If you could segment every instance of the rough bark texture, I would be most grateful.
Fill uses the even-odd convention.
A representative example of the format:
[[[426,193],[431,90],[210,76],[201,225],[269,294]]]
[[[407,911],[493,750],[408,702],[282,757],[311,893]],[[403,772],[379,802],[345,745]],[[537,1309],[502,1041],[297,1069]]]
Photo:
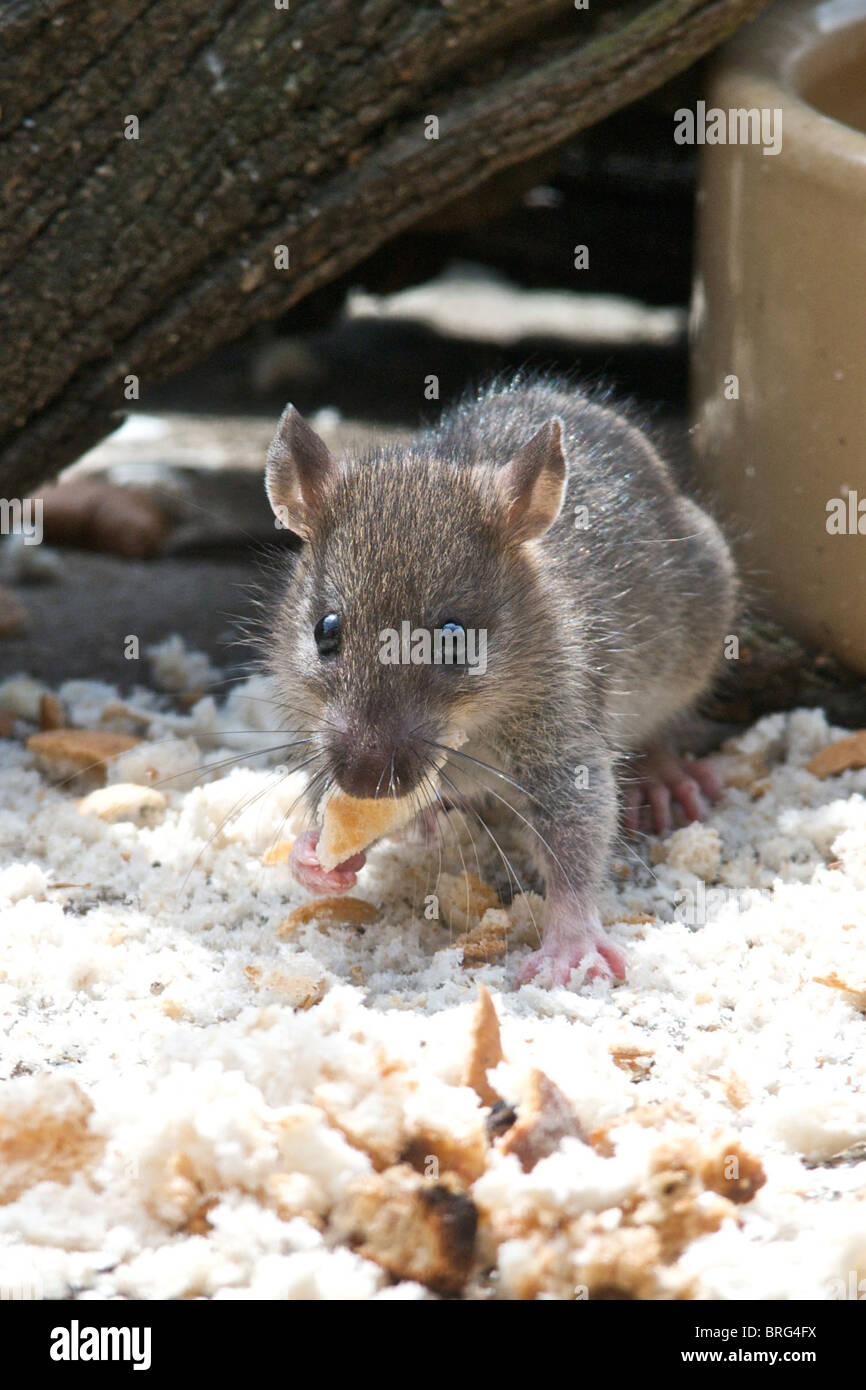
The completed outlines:
[[[11,0],[0,14],[0,151],[6,184],[0,223],[0,268],[5,290],[0,320],[0,492],[9,497],[31,489],[115,427],[128,373],[140,377],[142,401],[151,383],[288,306],[358,262],[390,237],[483,183],[490,174],[550,148],[681,71],[765,5],[766,0],[671,0],[576,9],[565,0],[292,0],[289,11],[262,0]],[[289,246],[290,269],[275,269],[274,247]],[[439,117],[439,139],[424,138],[427,115]],[[139,120],[139,139],[123,137],[128,115]]]

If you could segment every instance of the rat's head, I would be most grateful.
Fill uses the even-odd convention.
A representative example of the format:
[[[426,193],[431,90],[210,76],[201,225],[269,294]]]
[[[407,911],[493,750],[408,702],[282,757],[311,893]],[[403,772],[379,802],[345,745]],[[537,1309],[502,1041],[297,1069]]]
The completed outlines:
[[[504,711],[513,711],[522,691],[539,682],[539,658],[551,636],[539,596],[533,545],[549,528],[561,508],[566,479],[559,420],[553,418],[502,466],[437,457],[424,446],[407,449],[396,446],[338,460],[292,406],[286,408],[267,457],[266,488],[277,519],[304,541],[275,623],[271,662],[292,727],[315,740],[316,757],[310,772],[354,797],[399,796],[420,792],[444,757],[440,745],[457,745]]]

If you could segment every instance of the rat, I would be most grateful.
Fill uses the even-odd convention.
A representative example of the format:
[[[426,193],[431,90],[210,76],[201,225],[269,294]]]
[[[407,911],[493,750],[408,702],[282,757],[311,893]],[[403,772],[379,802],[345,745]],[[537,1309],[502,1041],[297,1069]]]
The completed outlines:
[[[567,984],[574,968],[584,966],[584,978],[625,978],[625,956],[602,928],[597,902],[621,816],[626,829],[637,830],[640,805],[649,803],[657,832],[671,829],[673,801],[688,820],[703,819],[721,790],[708,761],[682,759],[674,750],[675,731],[719,666],[737,601],[737,578],[729,547],[711,515],[680,491],[671,469],[640,423],[601,396],[552,378],[517,379],[472,393],[406,444],[367,445],[337,458],[292,405],[287,406],[267,454],[266,490],[277,519],[303,541],[272,617],[268,658],[282,710],[296,735],[313,812],[334,788],[354,797],[414,796],[420,820],[491,795],[512,808],[546,884],[545,917],[540,947],[523,964],[518,981]],[[362,853],[326,872],[316,859],[317,830],[298,837],[290,861],[295,878],[315,893],[348,892],[365,861]],[[406,633],[451,634],[445,660],[407,659]],[[483,635],[485,661],[472,668],[463,634]]]

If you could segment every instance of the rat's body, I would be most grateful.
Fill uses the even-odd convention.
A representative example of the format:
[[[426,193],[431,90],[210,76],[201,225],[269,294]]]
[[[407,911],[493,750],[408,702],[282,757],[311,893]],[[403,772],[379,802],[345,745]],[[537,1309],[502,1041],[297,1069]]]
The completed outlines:
[[[591,970],[623,974],[623,957],[602,932],[595,904],[617,826],[616,762],[624,754],[647,753],[643,777],[660,829],[669,826],[671,792],[691,817],[701,814],[701,789],[713,795],[712,779],[701,765],[683,766],[662,751],[671,725],[701,692],[720,659],[733,614],[736,578],[727,546],[709,516],[679,493],[665,464],[643,433],[620,414],[557,382],[488,391],[456,408],[406,448],[390,447],[338,463],[290,407],[269,454],[268,491],[279,516],[307,540],[278,614],[271,662],[292,727],[314,740],[313,797],[334,781],[351,796],[416,795],[420,809],[489,789],[524,819],[547,883],[544,943],[523,969],[525,978],[547,963],[559,983],[586,957]],[[447,666],[387,664],[380,659],[384,629],[441,628],[448,621],[486,633],[487,665],[483,675]],[[362,857],[327,874],[315,863],[315,832],[298,844],[296,875],[316,891],[350,887]],[[329,614],[339,645],[321,656],[312,630]],[[626,810],[632,825],[640,779],[633,780]]]

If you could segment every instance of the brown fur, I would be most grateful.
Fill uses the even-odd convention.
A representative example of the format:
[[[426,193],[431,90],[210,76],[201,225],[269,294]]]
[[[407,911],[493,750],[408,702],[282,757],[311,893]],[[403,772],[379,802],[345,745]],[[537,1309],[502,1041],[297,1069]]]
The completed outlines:
[[[533,827],[549,889],[595,892],[603,874],[616,824],[616,758],[660,739],[709,681],[733,617],[736,585],[730,553],[713,521],[679,493],[668,468],[641,429],[611,408],[555,381],[483,391],[447,414],[437,428],[419,434],[408,449],[389,446],[330,462],[314,481],[305,513],[309,531],[274,619],[270,660],[291,726],[315,738],[314,797],[357,765],[383,768],[377,794],[413,792],[422,804],[435,800],[426,775],[437,753],[429,744],[466,740],[446,764],[449,786],[472,795],[482,782],[514,805]],[[488,632],[488,672],[475,676],[436,666],[385,665],[377,657],[383,628],[438,626],[448,618]],[[278,438],[271,450],[268,487],[273,502],[298,491],[290,444]],[[343,644],[337,659],[321,660],[312,635],[315,622],[330,610],[343,615]],[[525,493],[530,540],[497,479],[522,450],[523,463],[511,472]],[[575,506],[588,507],[589,529],[575,529]],[[563,453],[567,469],[564,502],[556,516]],[[475,757],[501,770],[510,782],[481,771]],[[575,789],[577,768],[587,768],[588,788]]]

